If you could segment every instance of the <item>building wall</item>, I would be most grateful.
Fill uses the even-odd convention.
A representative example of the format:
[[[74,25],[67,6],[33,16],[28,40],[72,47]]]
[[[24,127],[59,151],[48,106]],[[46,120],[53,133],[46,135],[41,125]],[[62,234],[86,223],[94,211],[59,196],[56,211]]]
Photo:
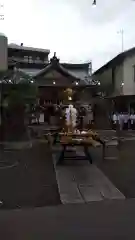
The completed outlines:
[[[123,92],[123,88],[122,84],[124,81],[124,72],[123,68],[124,70],[123,66],[125,65],[122,64],[118,66],[116,66],[114,72],[115,70],[114,75],[114,93],[118,94],[122,94]]]
[[[100,81],[101,85],[104,87],[112,85],[112,69],[106,69],[103,73],[99,74],[101,73],[95,75],[94,78],[94,80]]]
[[[47,64],[49,62],[48,58],[49,52],[43,52],[39,50],[41,49],[31,48],[33,49],[26,47],[17,45],[15,44],[9,44],[8,47],[8,60],[14,60],[18,63],[19,67],[26,68],[33,68],[32,64],[33,66],[34,64],[37,69],[39,64],[39,69],[41,69],[41,66],[44,67],[44,64]],[[33,50],[35,49],[35,51]],[[27,51],[26,49],[27,48]]]
[[[124,82],[123,91],[124,95],[135,95],[135,83],[133,66],[135,65],[135,55],[132,56],[128,57],[127,57],[124,62]]]
[[[107,69],[103,72],[101,74],[99,73],[93,76],[93,80],[101,82],[100,83],[100,84],[99,88],[98,93],[106,93],[104,94],[108,95],[112,94],[113,89],[113,85],[112,72],[112,68],[108,69]]]
[[[113,87],[112,90],[113,90],[113,94],[119,96],[123,94],[124,95],[134,95],[135,97],[135,69],[132,67],[135,66],[135,55],[130,56],[125,58],[124,62],[114,67],[109,68],[111,69],[106,69],[105,71],[100,73],[93,76],[95,80],[99,80],[101,83],[102,89],[106,89],[105,90],[109,87]],[[110,107],[109,105],[109,99],[107,104],[105,104],[106,99],[99,99],[99,101],[98,102],[96,98],[97,110],[97,120],[96,124],[97,128],[105,128],[110,125],[108,119],[109,119],[108,115],[110,109],[111,112],[112,106],[110,101]],[[117,103],[119,107],[120,110],[122,106],[123,105],[129,109],[130,102],[134,104],[134,97],[132,100],[132,96],[128,96],[130,97],[125,97],[120,99]],[[100,109],[101,111],[103,114],[100,113]],[[124,83],[123,87],[122,83]]]
[[[135,87],[134,74],[133,65],[135,65],[135,56],[130,57],[126,58],[124,62],[117,66],[113,69],[112,68],[106,69],[103,73],[99,74],[97,74],[94,77],[95,80],[99,80],[101,83],[101,87],[104,89],[111,88],[113,87],[113,89],[112,89],[114,94],[119,95],[123,94],[126,95],[134,95],[135,93]],[[113,80],[113,75],[112,71],[114,71],[114,78]],[[122,83],[124,83],[124,86],[122,86]]]

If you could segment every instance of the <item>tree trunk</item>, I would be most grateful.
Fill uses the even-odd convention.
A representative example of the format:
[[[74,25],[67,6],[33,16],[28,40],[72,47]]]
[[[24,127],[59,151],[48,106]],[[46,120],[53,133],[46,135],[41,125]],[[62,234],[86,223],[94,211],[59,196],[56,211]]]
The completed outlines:
[[[11,108],[8,113],[7,127],[8,137],[7,135],[8,139],[9,140],[14,141],[21,140],[25,139],[27,134],[26,135],[26,131],[27,133],[24,121],[25,113],[24,108],[20,106],[19,107]]]

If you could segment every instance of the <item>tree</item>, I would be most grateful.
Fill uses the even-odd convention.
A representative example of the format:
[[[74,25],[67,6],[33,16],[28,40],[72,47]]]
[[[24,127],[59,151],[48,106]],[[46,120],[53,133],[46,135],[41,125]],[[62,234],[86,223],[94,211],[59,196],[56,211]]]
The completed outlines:
[[[25,123],[26,113],[25,108],[26,110],[26,104],[35,103],[38,96],[38,90],[35,84],[30,83],[27,81],[25,81],[18,84],[7,84],[7,89],[6,87],[7,95],[7,102],[8,106],[6,112],[7,110],[7,116],[8,114],[6,125],[6,131],[9,133],[5,134],[8,136],[8,140],[17,140],[22,139],[23,136],[26,135],[27,130],[26,127]]]

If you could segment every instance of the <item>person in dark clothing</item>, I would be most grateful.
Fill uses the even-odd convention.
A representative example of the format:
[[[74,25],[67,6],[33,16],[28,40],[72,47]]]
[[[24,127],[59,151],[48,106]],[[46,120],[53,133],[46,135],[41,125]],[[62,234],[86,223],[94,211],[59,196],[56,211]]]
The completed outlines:
[[[80,122],[79,127],[82,131],[84,127],[84,116],[86,115],[85,108],[84,107],[80,107],[79,114],[79,124]]]
[[[39,104],[38,103],[35,107],[35,112],[37,123],[38,124],[40,124],[39,120],[40,118],[40,114],[41,108]]]
[[[27,110],[29,121],[29,125],[33,124],[32,123],[32,117],[34,110],[34,104],[30,104]]]
[[[48,123],[49,122],[48,117],[48,109],[46,105],[44,104],[42,108],[42,109],[44,116],[44,123],[47,122]]]
[[[49,104],[47,109],[48,113],[48,123],[50,126],[51,122],[51,116],[54,116],[54,108],[52,104]]]

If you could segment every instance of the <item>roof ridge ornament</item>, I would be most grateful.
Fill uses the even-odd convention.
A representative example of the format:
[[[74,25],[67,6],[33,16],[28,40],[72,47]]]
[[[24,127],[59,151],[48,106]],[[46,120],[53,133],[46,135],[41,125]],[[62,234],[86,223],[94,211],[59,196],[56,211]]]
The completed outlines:
[[[59,60],[56,56],[56,52],[54,52],[54,56],[50,59],[51,64],[58,64],[59,62]]]

